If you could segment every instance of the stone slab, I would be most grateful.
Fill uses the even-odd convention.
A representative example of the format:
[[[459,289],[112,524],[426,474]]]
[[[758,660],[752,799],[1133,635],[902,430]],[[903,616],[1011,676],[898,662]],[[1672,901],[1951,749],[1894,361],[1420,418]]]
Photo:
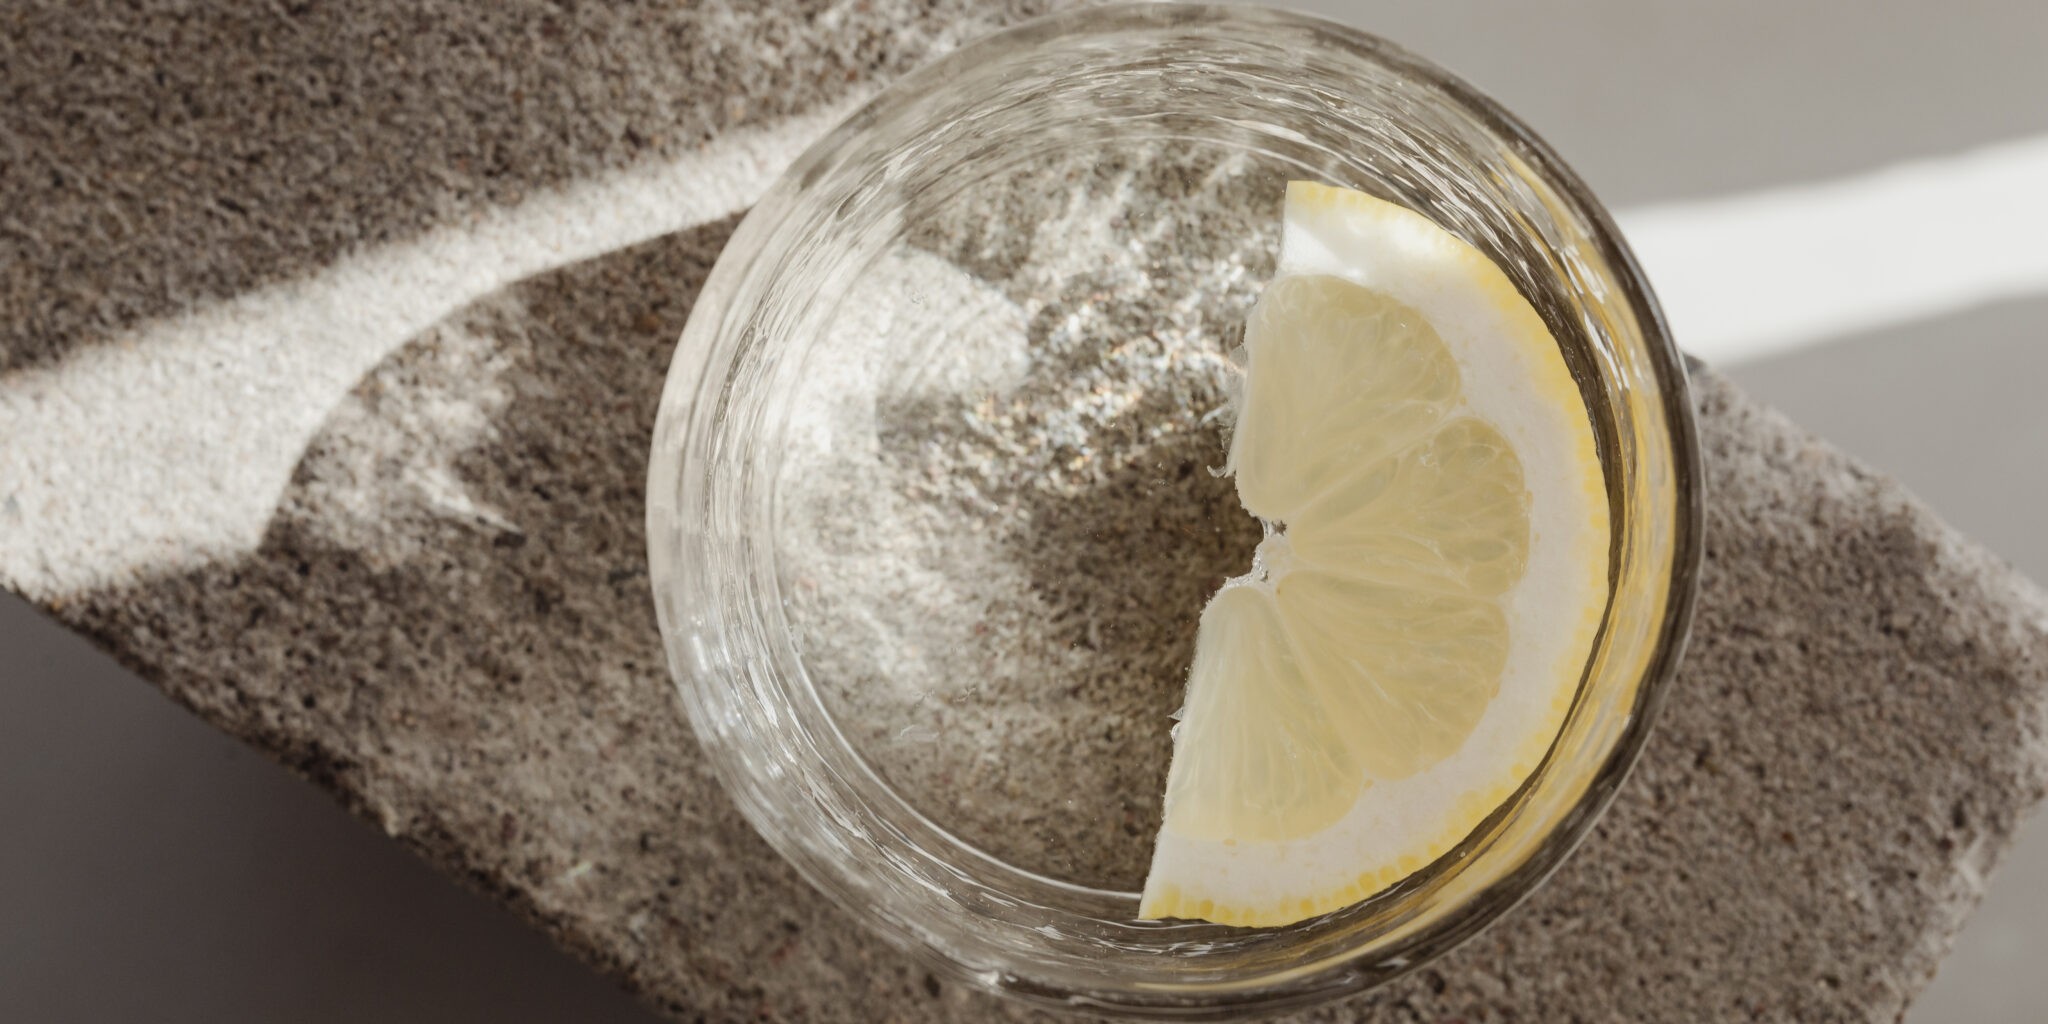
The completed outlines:
[[[667,682],[645,586],[641,516],[645,442],[672,338],[731,224],[727,220],[534,278],[486,298],[402,348],[356,386],[308,448],[259,548],[245,557],[41,601],[204,718],[272,753],[420,854],[515,907],[571,949],[682,1018],[923,1019],[999,1012],[875,943],[815,897],[747,828],[709,776]],[[1941,525],[1902,491],[1701,371],[1697,394],[1710,476],[1707,560],[1694,647],[1639,771],[1583,848],[1538,895],[1469,946],[1407,980],[1314,1019],[1894,1019],[1931,974],[2023,811],[2043,794],[2048,604],[2036,589]]]

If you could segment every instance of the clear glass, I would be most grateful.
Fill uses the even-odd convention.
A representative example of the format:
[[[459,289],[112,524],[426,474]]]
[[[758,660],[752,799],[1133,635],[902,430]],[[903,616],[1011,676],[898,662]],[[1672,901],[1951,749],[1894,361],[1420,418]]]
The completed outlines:
[[[1466,84],[1374,37],[1300,15],[1224,7],[1140,4],[1063,13],[969,45],[897,83],[806,153],[740,225],[698,299],[667,381],[652,451],[648,517],[653,585],[672,670],[706,755],[748,820],[823,894],[880,934],[973,986],[1042,1003],[1137,1016],[1224,1017],[1303,1006],[1379,985],[1467,938],[1535,887],[1591,826],[1639,751],[1686,636],[1699,556],[1699,467],[1684,374],[1649,288],[1603,209],[1536,136]],[[1222,477],[1235,344],[1246,309],[1271,271],[1282,186],[1291,177],[1350,186],[1403,202],[1491,254],[1546,319],[1581,384],[1606,463],[1614,526],[1611,605],[1564,732],[1526,786],[1449,855],[1368,902],[1287,928],[1259,930],[1134,918],[1197,614],[1221,579],[1246,570],[1259,530]]]

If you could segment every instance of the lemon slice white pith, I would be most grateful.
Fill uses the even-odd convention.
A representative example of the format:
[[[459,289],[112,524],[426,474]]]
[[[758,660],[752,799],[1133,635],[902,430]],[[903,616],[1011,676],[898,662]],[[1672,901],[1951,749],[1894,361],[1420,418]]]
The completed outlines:
[[[1295,181],[1288,190],[1279,269],[1247,322],[1245,387],[1229,459],[1242,504],[1268,526],[1251,573],[1227,583],[1204,610],[1158,836],[1139,914],[1256,926],[1284,925],[1354,903],[1409,875],[1456,845],[1534,770],[1568,711],[1606,600],[1609,531],[1605,490],[1589,417],[1556,343],[1532,307],[1485,255],[1418,214],[1355,191]]]

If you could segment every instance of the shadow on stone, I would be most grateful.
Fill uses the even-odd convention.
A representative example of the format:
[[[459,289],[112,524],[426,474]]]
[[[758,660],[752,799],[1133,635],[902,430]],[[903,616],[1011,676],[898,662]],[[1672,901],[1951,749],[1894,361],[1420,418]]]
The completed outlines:
[[[950,40],[1018,19],[1044,6],[1031,0],[994,7],[960,0],[935,4],[872,0],[821,18],[798,4],[671,3],[559,4],[536,0],[475,4],[423,3],[316,4],[26,4],[0,23],[0,269],[0,371],[39,364],[144,319],[181,312],[267,284],[300,279],[352,251],[391,242],[633,163],[683,154],[718,134],[845,100],[857,86],[916,67]]]

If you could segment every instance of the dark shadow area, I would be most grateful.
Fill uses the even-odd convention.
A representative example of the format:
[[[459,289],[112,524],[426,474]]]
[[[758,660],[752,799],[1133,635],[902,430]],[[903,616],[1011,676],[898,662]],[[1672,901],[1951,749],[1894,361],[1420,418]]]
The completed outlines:
[[[131,4],[23,0],[0,17],[0,309],[0,371],[38,364],[142,320],[305,275],[356,249],[382,244],[642,160],[686,153],[721,133],[841,100],[866,84],[913,67],[958,36],[1016,19],[1039,5],[1028,0],[986,8],[969,0],[794,3],[530,0],[504,2]]]
[[[211,722],[273,754],[449,872],[508,903],[578,954],[686,1019],[940,1020],[1022,1013],[971,998],[875,942],[827,906],[749,831],[706,770],[668,685],[646,592],[642,528],[645,446],[672,341],[730,223],[724,222],[544,275],[481,302],[411,343],[361,383],[308,452],[260,552],[243,561],[77,598],[59,613]],[[1525,905],[1450,958],[1318,1020],[1598,1020],[1654,1014],[1671,1020],[1891,1018],[1933,970],[1940,943],[2042,781],[2035,745],[2048,643],[2006,578],[1891,488],[1705,374],[1699,395],[1711,476],[1705,581],[1693,649],[1637,774],[1583,848]],[[1130,557],[1141,537],[1095,537],[1085,504],[1043,526],[1088,557]],[[1208,571],[1192,563],[1177,586],[1200,590]]]
[[[646,1024],[658,1018],[495,906],[451,886],[424,863],[368,829],[234,739],[177,710],[77,637],[64,634],[17,598],[0,593],[0,646],[7,660],[0,689],[0,817],[7,825],[0,866],[0,1019],[28,1022],[207,1024],[224,1021],[389,1022]]]

